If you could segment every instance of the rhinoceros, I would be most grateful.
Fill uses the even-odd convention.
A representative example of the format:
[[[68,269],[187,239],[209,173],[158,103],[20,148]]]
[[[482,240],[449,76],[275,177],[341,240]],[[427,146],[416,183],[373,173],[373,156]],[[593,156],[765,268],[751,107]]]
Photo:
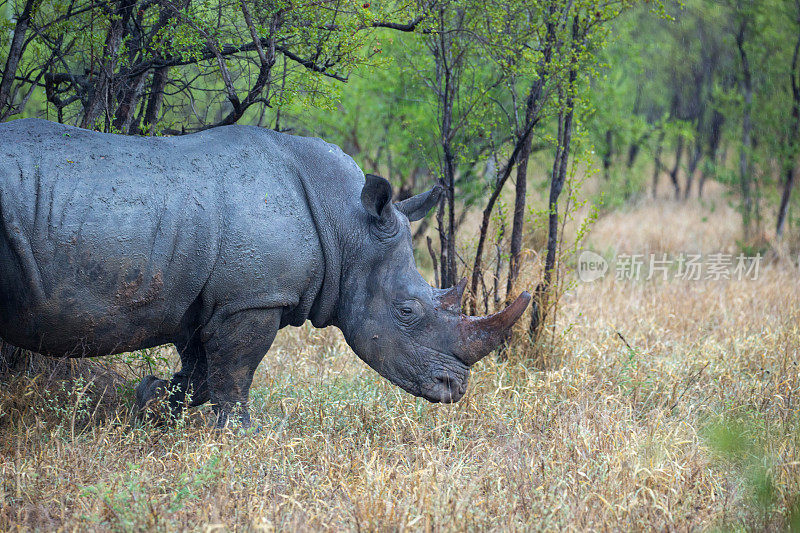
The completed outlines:
[[[365,175],[340,148],[319,139],[283,134],[257,127],[227,126],[175,138],[135,137],[99,133],[36,119],[26,119],[0,124],[0,338],[12,345],[56,357],[95,357],[174,343],[183,367],[167,381],[149,375],[137,386],[136,397],[140,408],[159,395],[167,396],[172,412],[211,401],[220,427],[237,418],[244,427],[250,424],[247,402],[253,375],[280,328],[310,321],[316,327],[337,326],[354,352],[374,370],[409,393],[434,402],[456,402],[465,394],[470,367],[499,345],[530,302],[526,291],[501,312],[485,317],[465,316],[461,310],[464,281],[449,289],[433,289],[418,272],[413,255],[409,221],[420,220],[439,199],[439,188],[393,203],[391,184],[380,176]]]

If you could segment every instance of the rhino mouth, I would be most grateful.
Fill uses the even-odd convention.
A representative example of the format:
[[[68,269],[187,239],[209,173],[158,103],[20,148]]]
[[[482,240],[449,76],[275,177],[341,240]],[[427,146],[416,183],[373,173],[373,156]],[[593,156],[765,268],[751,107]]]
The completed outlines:
[[[467,389],[468,383],[468,376],[461,378],[450,372],[439,372],[432,376],[432,381],[422,385],[420,389],[420,396],[432,403],[454,403],[460,400],[464,395]]]
[[[419,389],[415,395],[423,398],[432,403],[454,403],[460,400],[466,392],[468,386],[469,368],[456,357],[421,345],[424,350],[428,354],[429,368],[426,378],[419,380]]]

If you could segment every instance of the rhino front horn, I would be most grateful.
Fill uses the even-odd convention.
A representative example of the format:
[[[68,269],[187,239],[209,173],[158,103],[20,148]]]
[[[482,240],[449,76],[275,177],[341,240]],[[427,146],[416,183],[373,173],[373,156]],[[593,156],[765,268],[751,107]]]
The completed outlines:
[[[485,317],[477,317],[463,316],[459,328],[460,338],[462,342],[462,351],[459,357],[466,365],[472,366],[500,345],[507,336],[511,327],[520,317],[526,309],[532,297],[526,290],[511,304],[502,311]]]

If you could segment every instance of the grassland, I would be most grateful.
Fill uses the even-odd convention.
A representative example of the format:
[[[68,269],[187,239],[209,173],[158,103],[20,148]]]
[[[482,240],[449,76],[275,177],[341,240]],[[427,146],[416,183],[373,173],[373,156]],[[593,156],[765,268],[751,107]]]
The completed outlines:
[[[105,366],[77,367],[71,389],[43,378],[19,377],[3,384],[0,393],[0,530],[32,529],[65,530],[411,530],[440,531],[485,529],[600,530],[782,529],[800,525],[800,369],[800,286],[797,267],[785,260],[763,262],[757,280],[617,280],[613,274],[592,283],[578,283],[563,297],[553,349],[560,356],[543,370],[526,360],[525,339],[516,340],[507,362],[489,358],[475,366],[466,398],[452,406],[432,405],[401,392],[358,361],[335,330],[284,329],[258,371],[252,394],[253,414],[263,431],[251,437],[208,430],[208,408],[190,413],[177,427],[160,428],[131,424],[132,383],[149,369],[125,366],[125,357]],[[625,253],[738,252],[739,217],[721,201],[706,203],[644,202],[600,218],[586,244],[607,257]],[[166,375],[175,356],[150,352],[150,366]],[[533,267],[527,274],[530,285],[536,281]]]

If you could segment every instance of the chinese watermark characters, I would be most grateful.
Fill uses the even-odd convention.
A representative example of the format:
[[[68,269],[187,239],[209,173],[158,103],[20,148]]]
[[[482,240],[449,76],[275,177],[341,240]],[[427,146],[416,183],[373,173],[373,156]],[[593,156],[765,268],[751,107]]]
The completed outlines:
[[[604,257],[592,251],[584,251],[579,255],[577,272],[580,281],[589,282],[604,277],[609,271],[613,271],[616,281],[682,280],[691,281],[709,280],[713,281],[732,280],[754,280],[758,278],[762,257],[760,253],[755,256],[747,256],[742,253],[736,255],[727,253],[695,254],[680,254],[672,257],[665,253],[657,254],[621,254],[616,257],[612,268]]]

